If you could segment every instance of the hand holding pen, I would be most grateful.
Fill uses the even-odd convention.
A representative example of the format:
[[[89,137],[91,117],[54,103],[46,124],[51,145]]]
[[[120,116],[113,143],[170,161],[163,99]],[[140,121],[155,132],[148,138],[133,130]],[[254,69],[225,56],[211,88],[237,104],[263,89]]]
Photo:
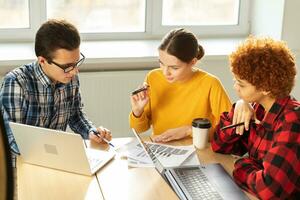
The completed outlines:
[[[144,85],[141,87],[137,89],[132,92],[130,98],[132,111],[134,115],[134,116],[139,117],[141,116],[144,110],[144,108],[147,104],[149,100],[149,96],[148,92],[149,84],[148,86],[145,82]]]
[[[113,147],[115,146],[110,142],[110,141],[112,137],[111,132],[107,129],[103,127],[99,127],[98,129],[94,128],[91,130],[92,134],[91,136],[90,134],[90,139],[91,139],[97,142],[98,143],[100,143],[104,141],[104,142]]]
[[[233,116],[232,120],[232,124],[238,124],[240,125],[234,125],[236,134],[243,135],[243,134],[245,130],[247,131],[249,130],[251,121],[256,118],[254,109],[253,108],[251,103],[247,102],[242,99],[240,99],[235,103]]]
[[[221,131],[231,128],[235,128],[236,127],[245,125],[245,122],[239,122],[241,123],[233,124],[226,126],[220,128]],[[257,123],[257,121],[255,120],[250,120],[249,124],[253,123]]]

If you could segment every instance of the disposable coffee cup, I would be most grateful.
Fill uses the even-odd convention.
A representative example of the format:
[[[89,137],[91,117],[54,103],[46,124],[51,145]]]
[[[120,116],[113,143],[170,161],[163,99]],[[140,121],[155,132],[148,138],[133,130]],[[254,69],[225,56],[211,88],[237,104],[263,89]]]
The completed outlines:
[[[197,118],[192,121],[192,128],[193,140],[193,144],[196,148],[200,149],[204,149],[206,146],[208,142],[209,129],[211,128],[211,124],[209,120],[205,118]]]

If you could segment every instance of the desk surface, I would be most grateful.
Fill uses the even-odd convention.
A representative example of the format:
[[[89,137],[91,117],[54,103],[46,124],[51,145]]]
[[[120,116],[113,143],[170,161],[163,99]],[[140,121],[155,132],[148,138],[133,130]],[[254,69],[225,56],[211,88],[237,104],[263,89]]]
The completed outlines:
[[[17,168],[17,177],[18,199],[29,199],[105,199],[109,200],[122,199],[141,199],[145,200],[149,199],[153,200],[158,199],[178,199],[176,195],[154,168],[128,168],[127,161],[117,156],[105,166],[94,176],[90,177],[37,166],[24,163],[18,157]],[[234,160],[233,156],[214,153],[209,147],[205,149],[197,152],[199,158],[202,163],[213,163],[218,162],[222,164],[229,174],[232,174]],[[132,141],[133,138],[117,138],[112,141],[116,146],[120,146]],[[187,145],[191,144],[191,139],[188,139],[170,143],[173,145]],[[93,143],[88,145],[92,148],[101,149],[109,148],[106,145],[100,146]],[[256,198],[247,193],[251,200]]]
[[[174,192],[158,173],[154,168],[129,168],[127,165],[127,161],[117,158],[112,162],[111,162],[101,170],[97,174],[99,182],[104,198],[109,200],[120,199],[137,199],[135,200],[144,199],[142,200],[179,199]],[[197,154],[200,162],[204,164],[213,163],[221,163],[227,172],[232,176],[233,167],[235,159],[234,156],[214,153],[209,146],[205,150],[197,150]],[[120,139],[113,140],[114,145],[119,146],[126,144],[133,140],[135,138],[124,138]],[[192,139],[188,137],[188,139],[167,143],[173,145],[192,145]],[[249,198],[254,200],[256,198],[250,194],[246,193]]]
[[[17,195],[18,199],[27,200],[27,199],[34,200],[46,199],[47,200],[62,199],[83,200],[81,199],[92,200],[102,200],[103,198],[99,184],[96,176],[86,176],[53,169],[48,168],[29,164],[23,163],[21,157],[18,157],[17,162]]]

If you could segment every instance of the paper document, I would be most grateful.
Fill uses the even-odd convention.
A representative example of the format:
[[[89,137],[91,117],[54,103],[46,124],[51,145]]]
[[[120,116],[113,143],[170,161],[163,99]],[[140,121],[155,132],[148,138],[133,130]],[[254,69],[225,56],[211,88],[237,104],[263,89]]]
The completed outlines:
[[[165,168],[166,167],[184,166],[189,165],[198,165],[200,164],[194,148],[193,146],[174,146],[156,143],[146,142],[146,143],[152,151],[162,164]],[[152,167],[154,166],[151,160],[136,139],[134,141],[126,145],[126,155],[128,162],[128,166],[135,167]]]

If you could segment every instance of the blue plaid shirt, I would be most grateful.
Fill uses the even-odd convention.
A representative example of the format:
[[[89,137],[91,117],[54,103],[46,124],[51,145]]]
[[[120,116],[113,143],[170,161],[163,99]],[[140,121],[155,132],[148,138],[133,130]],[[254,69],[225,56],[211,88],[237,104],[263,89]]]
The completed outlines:
[[[80,93],[79,86],[80,86],[77,74],[69,83],[65,84],[60,83],[54,84],[52,82],[41,69],[40,65],[36,62],[20,67],[12,71],[5,76],[1,87],[0,96],[0,104],[4,119],[10,145],[13,152],[19,153],[13,134],[9,126],[8,121],[11,121],[36,126],[65,131],[68,125],[75,132],[80,134],[84,139],[88,139],[88,134],[94,126],[92,124],[86,117],[82,110],[83,106]]]

